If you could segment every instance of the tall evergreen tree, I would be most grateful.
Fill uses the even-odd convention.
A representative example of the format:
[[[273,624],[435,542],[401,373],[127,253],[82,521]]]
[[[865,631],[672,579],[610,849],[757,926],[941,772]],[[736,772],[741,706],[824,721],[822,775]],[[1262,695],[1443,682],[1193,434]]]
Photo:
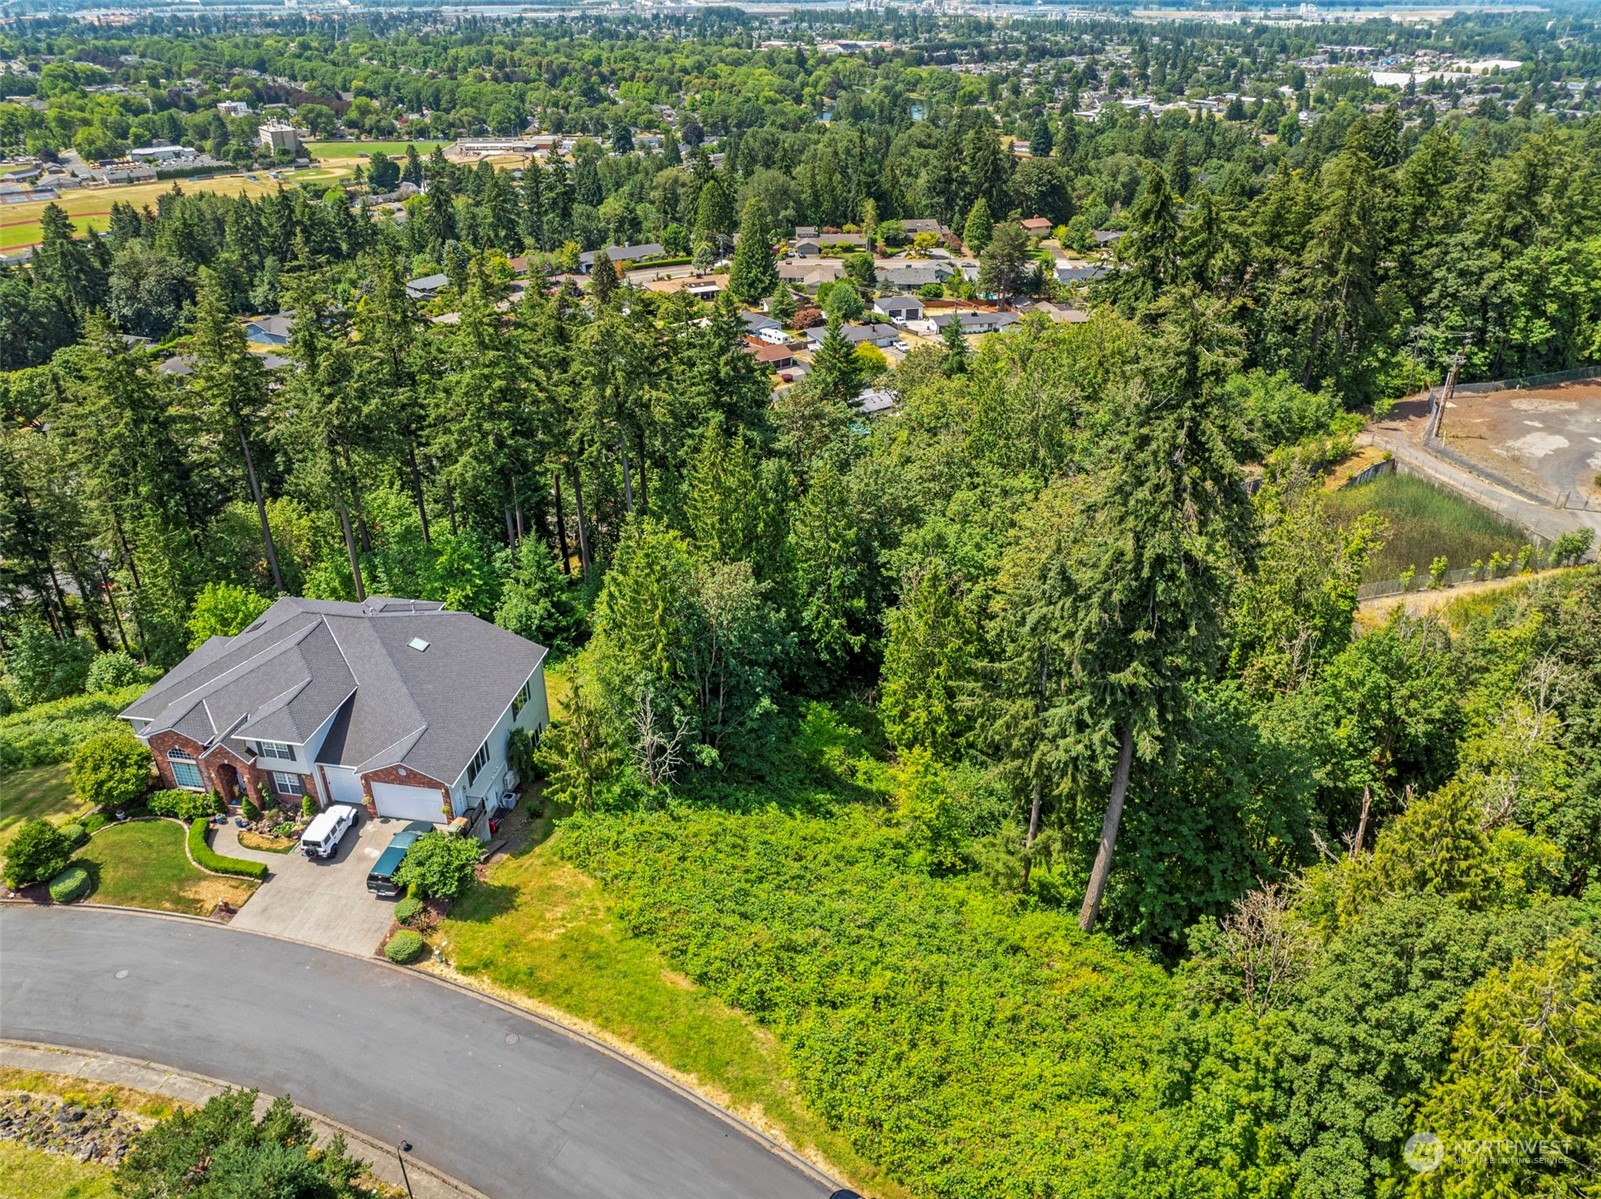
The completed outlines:
[[[747,203],[741,219],[739,237],[734,253],[730,276],[729,289],[737,299],[747,304],[755,304],[775,291],[779,283],[773,246],[765,206],[758,197],[752,197]]]
[[[203,269],[194,308],[190,344],[192,370],[187,383],[196,406],[223,441],[236,443],[248,488],[257,513],[271,584],[280,594],[286,590],[266,510],[266,498],[257,465],[256,445],[265,421],[268,404],[268,390],[264,370],[259,359],[249,353],[244,333],[229,311],[216,275]]]
[[[806,382],[807,387],[830,402],[847,405],[854,405],[860,394],[863,384],[862,363],[850,341],[844,336],[842,322],[836,317],[829,321],[826,334],[813,357],[813,370]]]
[[[1116,756],[1100,839],[1080,917],[1081,927],[1090,932],[1098,919],[1136,751],[1142,760],[1154,760],[1186,719],[1185,683],[1208,676],[1215,666],[1230,574],[1254,556],[1255,520],[1238,465],[1246,434],[1220,389],[1241,358],[1238,335],[1215,303],[1182,286],[1151,313],[1156,332],[1143,345],[1121,431],[1110,448],[1098,485],[1087,503],[1070,607],[1072,689],[1049,715],[1082,778],[1100,778],[1108,754]]]

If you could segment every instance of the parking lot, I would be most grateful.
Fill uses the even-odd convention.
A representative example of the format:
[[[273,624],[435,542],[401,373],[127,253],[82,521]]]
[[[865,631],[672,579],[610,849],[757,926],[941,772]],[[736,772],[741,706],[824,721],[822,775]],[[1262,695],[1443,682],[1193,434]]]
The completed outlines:
[[[366,888],[366,876],[392,836],[407,825],[405,820],[372,818],[362,811],[357,829],[347,833],[335,857],[324,861],[310,860],[296,850],[282,855],[240,848],[235,827],[218,828],[213,846],[223,854],[264,862],[271,872],[268,878],[231,921],[235,928],[280,936],[321,947],[370,956],[377,950],[392,921],[393,901],[377,899]]]

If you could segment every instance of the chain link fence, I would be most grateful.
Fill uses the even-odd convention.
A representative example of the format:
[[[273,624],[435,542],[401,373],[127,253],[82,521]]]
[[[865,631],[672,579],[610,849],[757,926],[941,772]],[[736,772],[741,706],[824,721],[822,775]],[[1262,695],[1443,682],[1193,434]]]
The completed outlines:
[[[1357,593],[1359,601],[1414,592],[1450,589],[1465,583],[1535,574],[1564,564],[1536,550],[1521,565],[1516,559],[1478,565],[1445,571],[1437,580],[1427,573],[1419,573],[1415,578],[1376,581],[1359,585]]]

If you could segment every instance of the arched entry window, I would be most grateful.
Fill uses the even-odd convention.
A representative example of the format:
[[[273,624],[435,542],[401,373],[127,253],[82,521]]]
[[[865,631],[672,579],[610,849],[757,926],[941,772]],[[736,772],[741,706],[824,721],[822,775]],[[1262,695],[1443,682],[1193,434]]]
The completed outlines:
[[[195,790],[204,790],[203,778],[194,757],[186,751],[179,749],[172,749],[166,752],[175,785],[181,788]]]

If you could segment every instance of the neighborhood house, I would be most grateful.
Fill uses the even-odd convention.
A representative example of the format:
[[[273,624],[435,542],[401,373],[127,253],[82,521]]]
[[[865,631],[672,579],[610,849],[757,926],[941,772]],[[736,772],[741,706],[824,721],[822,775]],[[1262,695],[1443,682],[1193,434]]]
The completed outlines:
[[[549,721],[543,670],[546,649],[472,616],[433,602],[377,597],[358,603],[285,597],[237,636],[210,638],[121,714],[153,753],[164,787],[251,797],[259,806],[281,801],[362,804],[372,815],[438,823],[460,815],[475,820],[499,807],[517,780],[507,761],[510,730],[522,727],[537,740]]]

